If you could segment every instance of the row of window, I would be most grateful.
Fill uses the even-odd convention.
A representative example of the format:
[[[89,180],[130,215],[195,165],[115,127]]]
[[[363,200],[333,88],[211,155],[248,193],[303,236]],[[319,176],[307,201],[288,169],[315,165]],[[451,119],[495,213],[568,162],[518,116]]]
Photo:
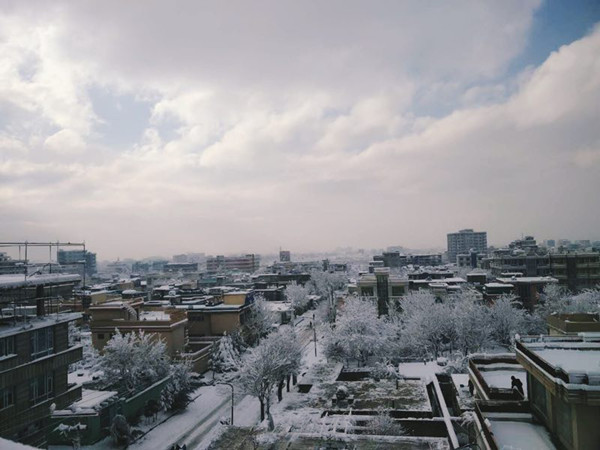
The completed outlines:
[[[52,375],[45,374],[34,378],[30,381],[29,390],[29,396],[31,403],[35,405],[52,397],[54,390],[54,379]],[[14,387],[7,387],[5,388],[0,388],[0,411],[13,405],[14,405],[15,399]]]
[[[33,331],[30,334],[30,342],[31,358],[36,359],[51,354],[54,350],[54,331],[52,327],[48,327]],[[10,336],[5,338],[0,339],[0,358],[6,356],[15,354],[15,336]]]
[[[11,355],[15,353],[14,344],[14,336],[9,336],[0,340],[0,357]]]

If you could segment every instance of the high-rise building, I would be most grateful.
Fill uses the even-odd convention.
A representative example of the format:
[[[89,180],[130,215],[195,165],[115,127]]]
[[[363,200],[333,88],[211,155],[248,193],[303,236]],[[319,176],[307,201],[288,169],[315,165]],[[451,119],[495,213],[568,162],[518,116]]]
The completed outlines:
[[[58,250],[57,255],[58,263],[63,266],[69,266],[68,269],[72,269],[73,272],[79,273],[83,271],[84,266],[86,274],[91,275],[97,272],[97,268],[96,253],[94,253],[82,250]]]
[[[456,258],[458,254],[462,254],[469,253],[472,249],[479,253],[485,253],[487,250],[487,232],[476,232],[472,229],[463,229],[456,233],[451,233],[447,234],[448,254],[448,260],[452,263],[456,263]]]

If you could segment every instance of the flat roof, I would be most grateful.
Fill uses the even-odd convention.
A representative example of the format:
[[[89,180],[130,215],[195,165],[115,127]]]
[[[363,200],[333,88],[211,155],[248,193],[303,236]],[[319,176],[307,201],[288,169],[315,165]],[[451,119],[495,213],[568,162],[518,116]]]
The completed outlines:
[[[491,420],[491,430],[500,449],[534,449],[541,450],[548,449],[552,450],[556,449],[550,438],[548,431],[541,425],[534,424],[529,422],[497,420]]]
[[[523,277],[497,278],[497,281],[504,283],[515,283],[519,284],[534,283],[558,283],[558,279],[552,277],[546,276],[540,277]]]
[[[16,326],[11,318],[6,317],[4,318],[10,322],[0,322],[0,337],[4,337],[21,333],[54,325],[60,323],[69,322],[82,318],[82,313],[55,313],[44,316],[29,316],[26,321],[17,321]]]
[[[55,284],[69,282],[76,282],[81,280],[81,276],[74,274],[48,274],[32,275],[27,277],[23,274],[8,274],[6,275],[0,275],[0,288],[12,288],[50,284]]]

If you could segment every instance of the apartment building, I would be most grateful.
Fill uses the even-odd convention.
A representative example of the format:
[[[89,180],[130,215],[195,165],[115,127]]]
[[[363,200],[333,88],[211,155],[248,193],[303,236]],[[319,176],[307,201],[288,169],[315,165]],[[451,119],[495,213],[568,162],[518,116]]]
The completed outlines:
[[[451,263],[456,263],[456,258],[458,254],[462,254],[469,253],[472,249],[479,253],[485,253],[487,250],[487,232],[476,232],[472,229],[463,229],[458,232],[447,234],[447,245],[448,261]]]
[[[97,273],[97,258],[95,253],[83,250],[61,250],[59,249],[57,253],[57,260],[60,265],[63,266],[63,271],[68,270],[69,272],[80,273],[84,270],[87,275],[92,275]]]
[[[248,254],[241,256],[227,256],[219,255],[215,257],[207,257],[207,273],[215,273],[229,271],[238,271],[252,273],[258,271],[260,264],[260,256],[253,254]]]
[[[68,385],[68,367],[82,358],[81,346],[70,345],[68,337],[69,323],[81,319],[80,313],[60,313],[59,297],[71,298],[74,284],[80,280],[79,275],[55,274],[29,276],[19,275],[0,275],[0,306],[2,310],[0,316],[0,436],[12,440],[39,447],[45,446],[51,407],[64,408],[81,398],[81,386]]]

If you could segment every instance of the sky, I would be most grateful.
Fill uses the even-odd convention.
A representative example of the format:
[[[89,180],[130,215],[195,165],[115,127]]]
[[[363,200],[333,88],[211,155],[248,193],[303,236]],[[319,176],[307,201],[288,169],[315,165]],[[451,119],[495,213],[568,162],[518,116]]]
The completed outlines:
[[[282,246],[295,252],[326,251],[341,246],[372,248],[400,245],[411,248],[445,247],[446,234],[464,228],[488,231],[488,243],[502,246],[525,233],[544,238],[600,239],[600,1],[529,0],[424,2],[420,1],[160,1],[126,2],[109,0],[77,2],[0,1],[0,240],[84,241],[102,260],[193,252],[220,254],[273,252]]]

